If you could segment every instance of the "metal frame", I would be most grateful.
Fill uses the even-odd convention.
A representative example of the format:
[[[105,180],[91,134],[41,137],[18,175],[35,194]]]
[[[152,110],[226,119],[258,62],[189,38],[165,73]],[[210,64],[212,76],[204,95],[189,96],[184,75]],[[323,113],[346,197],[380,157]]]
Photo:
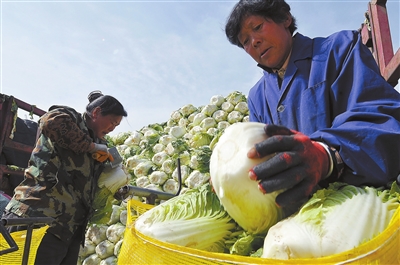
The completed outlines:
[[[382,75],[393,87],[397,85],[400,78],[400,47],[394,55],[390,29],[390,27],[387,13],[386,4],[387,0],[371,0],[368,4],[368,10],[366,14],[366,22],[363,23],[361,29],[362,40],[365,45],[370,48],[379,67]]]
[[[14,141],[10,138],[14,125],[14,118],[17,113],[17,109],[19,108],[31,113],[33,115],[41,116],[46,113],[45,111],[18,99],[11,96],[0,94],[0,154],[4,147],[8,147],[12,149],[28,153],[31,153],[33,149],[33,146],[28,145],[20,143]],[[0,182],[4,174],[14,174],[23,176],[24,172],[23,169],[11,169],[9,165],[0,164]]]
[[[31,247],[32,235],[33,229],[37,227],[37,226],[41,226],[46,224],[50,224],[55,220],[50,217],[33,217],[31,218],[15,218],[1,219],[0,226],[0,232],[10,247],[10,248],[0,251],[0,256],[19,250],[19,248],[9,232],[4,228],[7,226],[27,226],[25,243],[22,258],[22,265],[28,264],[30,248]]]

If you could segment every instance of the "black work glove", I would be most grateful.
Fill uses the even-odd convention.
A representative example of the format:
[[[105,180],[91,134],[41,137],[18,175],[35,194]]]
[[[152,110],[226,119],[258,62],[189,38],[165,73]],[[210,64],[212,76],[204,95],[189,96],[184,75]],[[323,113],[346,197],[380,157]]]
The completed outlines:
[[[312,140],[307,136],[301,133],[282,126],[274,125],[266,125],[264,129],[269,138],[255,145],[248,153],[248,158],[258,158],[277,153],[272,158],[255,166],[250,170],[249,175],[251,179],[259,181],[259,189],[266,194],[274,191],[285,190],[276,197],[276,204],[283,208],[287,207],[292,208],[289,212],[301,206],[316,189],[318,182],[328,174],[330,163],[330,157],[324,147],[320,144]]]
[[[116,191],[113,197],[117,200],[121,201],[126,199],[130,194],[128,192],[129,189],[128,186],[124,186],[122,187]]]

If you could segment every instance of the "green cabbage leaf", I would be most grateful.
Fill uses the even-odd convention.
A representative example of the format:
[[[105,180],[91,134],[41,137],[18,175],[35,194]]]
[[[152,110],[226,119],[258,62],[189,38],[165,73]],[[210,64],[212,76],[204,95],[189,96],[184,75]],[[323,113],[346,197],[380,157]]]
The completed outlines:
[[[160,204],[146,212],[137,219],[135,223],[135,228],[138,232],[161,241],[191,248],[220,253],[229,252],[228,247],[225,242],[232,234],[235,230],[237,225],[228,214],[221,205],[218,198],[212,190],[209,184],[205,184],[197,189],[192,189],[181,195],[172,198],[167,201]]]

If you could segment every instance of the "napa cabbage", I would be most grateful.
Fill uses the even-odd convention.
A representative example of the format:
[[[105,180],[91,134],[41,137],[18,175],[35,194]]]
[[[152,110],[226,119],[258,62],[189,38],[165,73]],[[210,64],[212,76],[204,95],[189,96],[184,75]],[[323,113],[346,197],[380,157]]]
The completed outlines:
[[[135,228],[138,232],[161,241],[192,248],[213,252],[218,252],[222,253],[228,251],[225,242],[236,228],[237,224],[232,219],[224,209],[220,203],[218,198],[212,191],[210,185],[206,184],[196,189],[187,190],[184,194],[172,198],[158,205],[139,216],[135,223]]]
[[[358,187],[338,182],[332,184],[326,189],[318,190],[307,203],[303,205],[298,213],[277,223],[269,230],[264,242],[262,258],[284,259],[317,258],[344,252],[352,249],[382,233],[389,224],[395,211],[399,206],[400,196],[398,186],[394,182],[391,189],[379,189],[371,187]]]

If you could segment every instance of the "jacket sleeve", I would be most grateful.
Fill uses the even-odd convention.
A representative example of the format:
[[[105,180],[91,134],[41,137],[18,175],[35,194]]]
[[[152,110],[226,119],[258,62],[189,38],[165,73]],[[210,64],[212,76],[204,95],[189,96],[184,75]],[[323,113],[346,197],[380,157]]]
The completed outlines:
[[[76,153],[81,153],[88,152],[92,140],[87,133],[83,132],[79,127],[77,123],[78,119],[71,113],[67,111],[62,108],[56,108],[51,110],[41,117],[39,124],[41,130],[43,134],[49,138],[54,143],[58,145],[63,148],[69,149]]]
[[[340,53],[335,51],[331,57],[336,59],[331,62],[336,64],[340,62],[341,66],[340,71],[331,81],[331,88],[330,103],[333,120],[331,128],[322,129],[315,132],[310,137],[324,142],[338,150],[346,166],[344,173],[341,180],[354,185],[367,185],[382,186],[394,180],[400,172],[400,94],[389,84],[383,79],[375,62],[369,50],[362,43],[358,34],[348,35],[343,40]]]

